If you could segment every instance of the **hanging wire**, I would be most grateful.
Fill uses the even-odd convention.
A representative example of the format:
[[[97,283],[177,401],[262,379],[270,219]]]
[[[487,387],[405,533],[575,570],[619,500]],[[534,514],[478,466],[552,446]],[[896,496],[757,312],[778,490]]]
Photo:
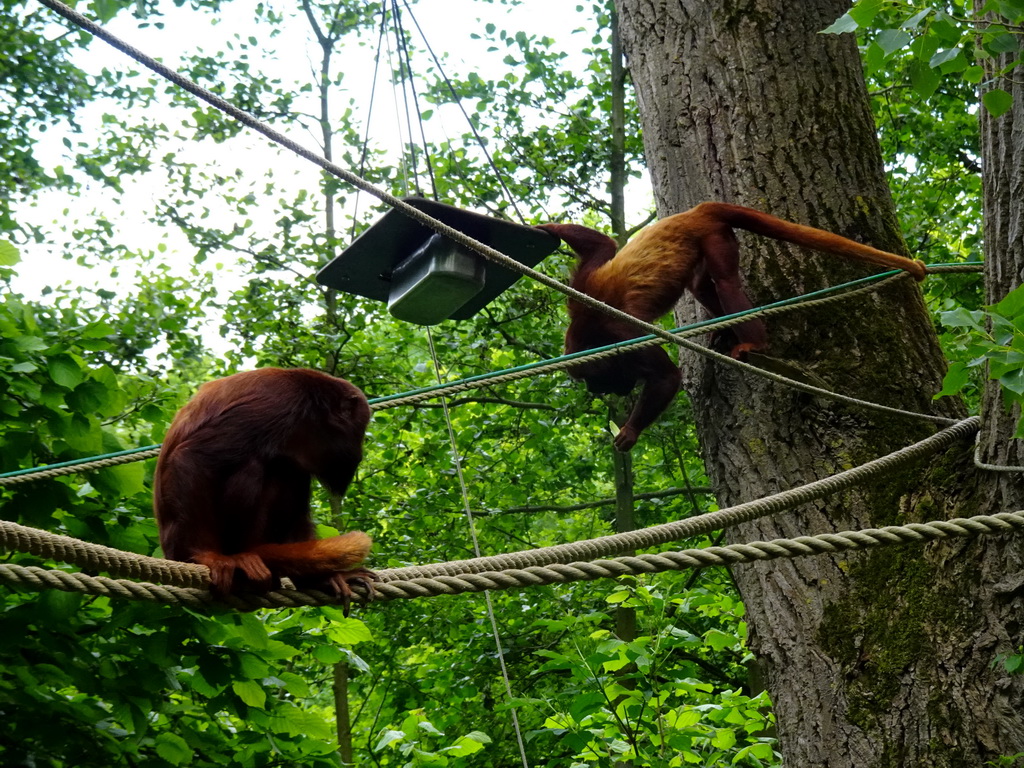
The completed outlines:
[[[413,131],[408,89],[406,85],[406,68],[402,53],[402,35],[397,25],[395,6],[392,4],[392,23],[391,28],[395,34],[395,56],[397,60],[398,83],[394,83],[394,77],[392,77],[393,90],[395,94],[396,112],[399,116],[398,122],[401,129],[401,116],[403,112],[399,110],[397,92],[400,88],[402,101],[404,108],[405,126],[408,138],[407,144],[403,138],[401,145],[404,149],[408,145],[411,157],[411,174],[416,195],[423,196],[419,183],[416,143],[413,137]],[[390,37],[388,41],[389,61],[393,74],[396,70],[391,58],[391,45]],[[407,188],[406,195],[410,194]]]
[[[395,118],[395,127],[398,133],[399,147],[404,148],[407,144],[401,118],[402,110],[399,105],[397,88],[394,82],[395,63],[394,62],[390,36],[385,35],[389,68],[392,74],[392,95]],[[399,163],[401,171],[403,187],[403,193],[406,197],[410,194],[409,169],[405,151],[400,153]],[[418,181],[415,177],[415,165],[413,165],[412,173],[414,177],[413,182],[417,189],[418,195]],[[408,106],[406,105],[406,114],[408,117]]]
[[[426,137],[421,109],[413,75],[412,60],[408,45],[408,40],[402,20],[401,10],[398,4],[397,0],[393,0],[392,4],[400,63],[404,63],[408,89],[412,96],[413,105],[419,128],[425,167],[430,181],[433,199],[437,200],[438,194],[429,147]],[[412,150],[415,164],[415,146]]]
[[[506,183],[503,174],[496,165],[483,139],[463,105],[461,97],[445,72],[443,67],[418,22],[407,0],[402,0],[403,4],[433,61],[439,73],[466,121],[480,149],[483,153],[496,179],[502,188],[506,198],[514,211],[521,224],[526,222],[525,218],[517,206],[515,198]]]
[[[365,173],[365,168],[368,157],[368,150],[369,136],[376,93],[377,82],[379,74],[380,56],[383,44],[383,37],[386,32],[387,4],[382,2],[381,7],[381,15],[376,52],[374,58],[374,69],[361,151],[358,176],[363,177]],[[361,198],[362,190],[357,188],[356,191],[350,229],[350,239],[354,239],[358,218],[359,203]]]
[[[449,436],[452,457],[459,483],[464,509],[472,542],[474,557],[478,558],[482,557],[476,530],[475,519],[470,505],[468,491],[463,472],[461,459],[450,415],[447,397],[442,397],[441,402]],[[484,591],[485,602],[507,698],[511,702],[514,698],[505,660],[505,656],[490,592]],[[529,768],[529,765],[518,717],[514,706],[509,708],[523,766]],[[443,383],[440,367],[431,330],[428,326],[426,329],[429,348],[437,380],[439,385]]]

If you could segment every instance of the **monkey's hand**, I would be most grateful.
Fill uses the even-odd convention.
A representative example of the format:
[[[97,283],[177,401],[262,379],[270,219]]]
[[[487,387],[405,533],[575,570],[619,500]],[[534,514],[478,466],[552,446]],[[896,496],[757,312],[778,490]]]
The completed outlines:
[[[738,344],[733,347],[729,355],[734,359],[739,360],[745,360],[748,352],[758,352],[762,351],[763,345],[748,342]]]
[[[615,449],[621,452],[626,452],[630,451],[637,441],[639,436],[639,431],[628,423],[621,427],[615,436],[613,442]]]

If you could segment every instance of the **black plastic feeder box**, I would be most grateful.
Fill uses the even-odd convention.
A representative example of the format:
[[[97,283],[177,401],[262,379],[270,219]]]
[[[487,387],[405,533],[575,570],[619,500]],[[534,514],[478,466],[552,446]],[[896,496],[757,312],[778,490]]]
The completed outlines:
[[[462,320],[471,317],[513,284],[521,276],[437,233],[393,208],[360,236],[344,251],[320,270],[317,276],[318,282],[329,287],[368,298],[387,302],[390,313],[400,320],[430,326],[446,319]],[[493,218],[422,198],[405,198],[404,202],[531,268],[558,247],[559,240],[543,230]]]

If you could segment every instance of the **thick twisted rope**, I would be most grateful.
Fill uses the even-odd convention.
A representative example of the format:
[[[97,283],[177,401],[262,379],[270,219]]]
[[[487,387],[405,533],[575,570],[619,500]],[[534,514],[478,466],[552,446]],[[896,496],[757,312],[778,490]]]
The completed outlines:
[[[647,548],[703,534],[783,511],[886,475],[973,435],[978,429],[978,418],[973,416],[930,437],[860,466],[817,481],[764,498],[721,510],[657,526],[544,548],[444,563],[385,570],[378,573],[382,584],[443,576],[457,576],[605,558],[627,551]],[[0,544],[3,548],[30,552],[38,556],[70,563],[89,570],[100,570],[150,581],[187,586],[208,585],[208,571],[205,566],[175,562],[124,552],[0,520]],[[73,575],[60,571],[65,579]]]
[[[201,566],[140,555],[25,526],[9,521],[0,521],[0,548],[12,551],[26,552],[46,559],[69,563],[88,570],[102,571],[126,578],[151,580],[166,584],[187,587],[205,587],[209,585],[208,568]]]
[[[386,582],[394,572],[401,579],[482,572],[604,558],[628,551],[648,548],[730,527],[768,515],[775,514],[884,476],[973,435],[978,430],[979,418],[972,417],[916,443],[862,465],[802,486],[739,505],[673,522],[587,540],[520,552],[420,566],[413,566],[379,574]]]
[[[392,578],[400,571],[381,572],[389,578],[376,586],[377,600],[381,601],[527,587],[669,571],[733,565],[767,560],[828,554],[902,544],[922,544],[933,540],[1024,532],[1024,511],[991,515],[802,537],[617,558],[611,560],[579,562],[428,578]],[[124,581],[42,568],[0,564],[0,584],[32,590],[55,589],[200,608],[226,607],[238,610],[335,604],[337,600],[323,593],[311,591],[281,590],[263,595],[239,595],[216,599],[206,590]]]

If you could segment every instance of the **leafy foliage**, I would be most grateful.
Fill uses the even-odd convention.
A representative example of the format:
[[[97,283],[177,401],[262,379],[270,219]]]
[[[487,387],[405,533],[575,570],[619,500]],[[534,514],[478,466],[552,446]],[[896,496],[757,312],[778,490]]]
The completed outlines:
[[[837,34],[870,27],[872,39],[865,52],[865,61],[869,71],[876,70],[893,57],[909,53],[908,70],[911,85],[921,97],[930,98],[945,79],[959,78],[973,87],[981,83],[986,74],[982,62],[1001,55],[1020,51],[1019,26],[1024,19],[1024,3],[1019,0],[993,0],[978,11],[974,2],[957,0],[921,7],[920,3],[873,0],[858,0],[852,8],[826,29],[824,33]],[[1012,95],[997,87],[985,89],[981,103],[995,117],[1005,113],[1012,104]],[[1018,58],[1002,70],[1007,73],[1022,62]]]
[[[965,393],[975,402],[980,395],[980,378],[986,371],[988,378],[999,382],[1006,408],[1024,407],[1024,286],[1013,291],[997,304],[973,311],[960,308],[940,313],[941,322],[957,334],[952,345],[956,352],[943,383],[943,389],[936,397]],[[1024,416],[1019,420],[1014,438],[1024,438]]]
[[[60,593],[6,592],[0,615],[0,763],[15,765],[337,765],[334,696],[349,700],[354,760],[384,766],[517,764],[511,709],[516,711],[533,765],[777,765],[768,698],[750,687],[743,608],[726,573],[710,569],[622,583],[588,583],[493,594],[492,599],[513,696],[508,700],[483,598],[468,596],[381,604],[348,621],[332,609],[216,615]],[[19,223],[102,281],[102,287],[50,287],[44,301],[25,299],[12,286],[36,245],[27,235],[0,243],[0,273],[10,289],[0,311],[0,471],[159,441],[174,411],[202,380],[256,365],[312,366],[348,377],[373,397],[553,357],[562,347],[563,303],[543,288],[522,280],[474,319],[425,331],[391,319],[378,304],[325,289],[312,276],[381,211],[333,180],[315,176],[184,94],[125,69],[79,72],[55,54],[49,83],[29,79],[40,114],[19,113],[18,158],[0,154],[5,172],[27,167],[38,185],[54,183],[70,191],[69,214],[44,228],[32,208],[18,208]],[[284,130],[313,134],[336,163],[363,170],[368,179],[401,194],[410,169],[432,170],[437,193],[446,202],[511,216],[514,204],[527,222],[561,215],[602,227],[608,214],[609,5],[580,5],[580,25],[555,37],[481,22],[474,38],[501,66],[501,75],[447,72],[404,26],[428,128],[460,103],[494,160],[491,166],[469,128],[432,138],[425,148],[373,142],[339,58],[376,43],[379,8],[366,3],[309,1],[289,10],[203,2],[189,3],[190,21],[224,33],[181,53],[183,70]],[[471,508],[480,549],[492,554],[608,534],[615,489],[608,430],[610,405],[554,375],[468,393],[448,401],[448,415],[437,401],[376,412],[358,478],[341,505],[319,494],[315,511],[330,529],[362,528],[375,537],[378,568],[472,556],[465,505]],[[971,95],[953,68],[931,94],[941,107],[923,110],[921,92],[888,87],[914,71],[919,52],[888,42],[872,68],[882,135],[910,241],[933,261],[971,259],[977,250],[976,130],[965,116]],[[3,517],[148,555],[158,551],[148,492],[151,466],[132,465],[0,490]],[[699,514],[713,505],[691,489],[704,481],[686,401],[681,397],[634,451],[636,490],[666,494],[635,505],[638,526]],[[61,160],[48,165],[32,151],[40,122],[55,126],[99,93],[88,135],[67,131]],[[951,313],[959,306],[980,324],[976,284],[969,278],[934,292],[931,305]],[[302,24],[315,77],[283,65],[296,51],[274,46]],[[627,162],[634,177],[643,169],[636,104],[627,103]],[[132,4],[141,32],[173,21],[167,3]],[[635,610],[640,630],[629,640],[614,634],[617,609]],[[469,496],[465,503],[447,435],[449,418]],[[936,11],[907,34],[940,34]],[[570,259],[555,255],[543,268],[564,276]],[[973,361],[979,340],[949,340]],[[77,102],[47,91],[79,83]],[[991,346],[1016,350],[1014,338],[993,333]],[[10,561],[36,564],[38,559],[15,553]]]

